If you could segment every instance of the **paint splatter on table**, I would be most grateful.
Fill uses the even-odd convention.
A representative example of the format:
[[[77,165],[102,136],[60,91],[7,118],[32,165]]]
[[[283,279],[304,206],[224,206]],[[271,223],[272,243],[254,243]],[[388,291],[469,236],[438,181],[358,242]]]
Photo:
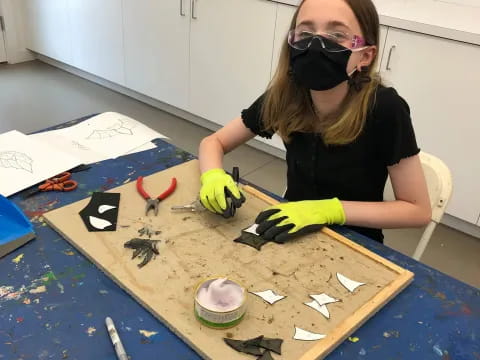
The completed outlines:
[[[43,193],[24,201],[19,194],[11,198],[33,221],[37,235],[35,240],[0,260],[0,359],[116,359],[104,325],[105,316],[112,316],[128,353],[135,359],[156,359],[161,349],[163,359],[200,359],[198,355],[45,224],[41,215],[45,212],[89,196],[95,191],[104,191],[133,180],[138,176],[145,176],[192,159],[193,156],[161,140],[154,140],[158,148],[92,165],[90,170],[74,174],[74,178],[79,182],[79,189],[70,193]],[[469,359],[480,360],[480,291],[349,230],[338,226],[336,230],[364,246],[415,273],[415,280],[410,286],[332,353],[328,359],[433,359],[437,360]],[[83,118],[63,125],[72,125],[87,118]]]

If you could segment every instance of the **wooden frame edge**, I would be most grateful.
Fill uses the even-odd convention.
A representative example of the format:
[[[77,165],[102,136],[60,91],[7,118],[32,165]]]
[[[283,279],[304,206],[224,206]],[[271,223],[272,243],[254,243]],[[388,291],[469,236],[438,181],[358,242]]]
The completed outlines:
[[[412,272],[406,270],[396,279],[389,284],[381,291],[336,327],[333,333],[328,334],[326,338],[306,352],[299,360],[307,360],[322,359],[330,353],[368,320],[380,310],[393,298],[410,284],[414,276]]]

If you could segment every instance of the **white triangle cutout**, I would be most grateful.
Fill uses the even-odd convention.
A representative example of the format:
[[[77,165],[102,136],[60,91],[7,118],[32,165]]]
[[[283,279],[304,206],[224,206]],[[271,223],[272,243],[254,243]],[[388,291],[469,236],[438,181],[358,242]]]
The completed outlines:
[[[260,297],[265,301],[272,305],[276,302],[281,300],[285,298],[286,296],[279,295],[274,292],[275,291],[269,290],[265,290],[267,291],[257,292],[250,292]]]
[[[295,328],[295,333],[293,339],[298,340],[309,341],[313,341],[320,340],[326,337],[326,335],[310,332],[300,328],[296,327]]]
[[[307,302],[305,303],[304,304],[314,309],[319,312],[328,319],[330,318],[330,314],[328,309],[326,305],[321,305],[316,301],[314,300],[308,303]]]
[[[357,288],[360,286],[365,285],[365,283],[358,282],[350,279],[339,273],[336,273],[337,278],[340,283],[347,289],[351,292],[352,292]]]

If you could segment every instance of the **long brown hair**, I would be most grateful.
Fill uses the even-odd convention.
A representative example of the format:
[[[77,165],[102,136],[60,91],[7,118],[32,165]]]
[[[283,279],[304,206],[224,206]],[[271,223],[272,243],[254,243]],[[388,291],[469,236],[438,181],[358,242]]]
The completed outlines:
[[[313,132],[318,131],[316,116],[309,89],[302,87],[295,82],[290,70],[290,47],[285,39],[276,72],[268,87],[262,107],[262,118],[265,129],[277,132],[285,142],[290,142],[290,135],[294,132]],[[364,125],[377,88],[380,83],[380,78],[376,71],[377,55],[372,64],[361,72],[357,72],[352,76],[349,91],[335,118],[326,120],[321,132],[324,142],[329,145],[341,145],[353,142],[360,134]],[[366,44],[378,46],[379,40],[379,20],[377,11],[371,0],[344,0],[350,7],[354,13],[360,25]],[[290,30],[295,29],[299,11],[306,0],[303,0],[295,13],[290,26]]]

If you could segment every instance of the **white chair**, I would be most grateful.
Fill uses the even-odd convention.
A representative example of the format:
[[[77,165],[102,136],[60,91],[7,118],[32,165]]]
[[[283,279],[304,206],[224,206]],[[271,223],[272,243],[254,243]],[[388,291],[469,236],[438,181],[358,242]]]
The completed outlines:
[[[425,229],[412,257],[417,260],[421,258],[426,248],[436,226],[441,220],[451,196],[453,186],[451,172],[444,162],[434,156],[421,151],[419,155],[421,161],[425,176],[431,203],[432,209],[432,219]],[[384,200],[394,200],[393,190],[389,178],[385,187]]]

